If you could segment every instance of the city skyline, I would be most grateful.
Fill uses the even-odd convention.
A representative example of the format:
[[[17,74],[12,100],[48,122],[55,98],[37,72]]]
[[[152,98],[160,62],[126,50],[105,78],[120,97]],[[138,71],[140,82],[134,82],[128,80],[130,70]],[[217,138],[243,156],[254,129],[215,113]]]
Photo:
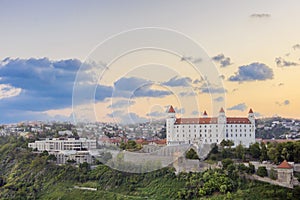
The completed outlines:
[[[181,1],[153,1],[149,2],[133,1],[128,2],[118,1],[103,2],[57,1],[46,2],[30,1],[23,2],[11,1],[1,1],[0,6],[0,24],[3,29],[0,34],[0,106],[1,113],[0,123],[10,123],[28,120],[72,120],[72,101],[73,87],[77,72],[87,61],[100,43],[121,32],[144,27],[155,27],[177,31],[194,40],[204,51],[196,58],[187,54],[180,57],[161,52],[150,50],[135,52],[120,59],[110,65],[105,77],[100,80],[95,95],[96,118],[100,121],[114,121],[126,123],[164,118],[169,105],[175,105],[177,113],[187,117],[200,115],[205,110],[213,116],[212,104],[218,107],[226,107],[225,113],[232,116],[246,116],[249,109],[252,108],[257,117],[267,117],[277,115],[285,117],[299,118],[299,103],[300,92],[297,87],[300,70],[300,27],[296,25],[300,15],[298,11],[300,4],[297,0],[281,1],[254,1],[240,2],[232,0],[224,2],[215,0],[210,2],[198,1],[185,2]],[[207,56],[218,72],[223,87],[215,86],[205,79],[206,74],[196,74],[189,65],[189,61],[196,63],[203,61],[203,57]],[[178,99],[184,99],[184,103],[178,103]],[[170,74],[170,68],[176,72]],[[142,86],[141,90],[136,90],[138,86]],[[135,66],[136,71],[129,71]],[[132,94],[132,87],[136,93]]]

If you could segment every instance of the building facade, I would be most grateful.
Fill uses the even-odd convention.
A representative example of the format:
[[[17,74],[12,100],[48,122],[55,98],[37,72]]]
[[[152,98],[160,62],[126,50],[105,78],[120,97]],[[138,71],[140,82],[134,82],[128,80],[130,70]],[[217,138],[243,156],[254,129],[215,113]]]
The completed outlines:
[[[219,144],[223,140],[230,140],[234,142],[234,146],[241,144],[246,147],[249,147],[250,144],[255,143],[255,116],[251,108],[248,114],[248,117],[227,117],[222,107],[217,117],[208,117],[206,111],[203,113],[203,117],[197,118],[176,118],[176,114],[174,109],[171,105],[168,111],[168,116],[166,120],[166,125],[167,145],[196,144],[212,144],[214,143]]]
[[[84,138],[77,138],[79,139],[73,138],[51,138],[53,139],[48,138],[44,139],[46,140],[36,141],[33,143],[29,143],[28,146],[29,147],[33,149],[37,149],[39,151],[55,151],[70,150],[74,150],[78,151],[83,150],[87,150],[96,149],[96,140],[92,140]]]

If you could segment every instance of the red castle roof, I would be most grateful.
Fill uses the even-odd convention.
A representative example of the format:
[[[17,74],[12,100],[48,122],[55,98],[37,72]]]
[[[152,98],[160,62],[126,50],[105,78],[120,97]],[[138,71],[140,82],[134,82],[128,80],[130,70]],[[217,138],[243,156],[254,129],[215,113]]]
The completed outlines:
[[[285,159],[278,167],[277,165],[277,168],[284,169],[292,169],[293,167],[293,166],[289,164]]]
[[[172,105],[171,105],[168,111],[168,113],[175,113],[175,111]]]
[[[216,117],[210,117],[206,118],[177,118],[175,122],[175,124],[217,124],[218,122],[218,118]],[[250,120],[248,118],[236,117],[227,117],[226,120],[227,120],[227,124],[251,124]]]
[[[203,115],[207,116],[207,112],[205,110],[203,114]]]
[[[221,113],[225,113],[224,109],[222,108],[224,107],[222,107],[219,112]]]
[[[252,107],[251,109],[250,107],[249,114],[252,113],[253,113]]]

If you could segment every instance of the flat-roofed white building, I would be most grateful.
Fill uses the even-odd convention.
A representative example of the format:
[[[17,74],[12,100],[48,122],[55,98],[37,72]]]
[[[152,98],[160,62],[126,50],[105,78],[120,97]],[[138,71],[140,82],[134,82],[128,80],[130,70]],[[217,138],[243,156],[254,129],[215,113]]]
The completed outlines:
[[[49,138],[44,139],[46,140],[37,141],[28,144],[28,148],[29,147],[33,149],[37,149],[39,151],[55,151],[70,150],[74,150],[78,151],[83,150],[89,150],[96,149],[96,140],[94,140],[83,138],[77,138],[79,139],[73,138],[55,138],[51,139]]]

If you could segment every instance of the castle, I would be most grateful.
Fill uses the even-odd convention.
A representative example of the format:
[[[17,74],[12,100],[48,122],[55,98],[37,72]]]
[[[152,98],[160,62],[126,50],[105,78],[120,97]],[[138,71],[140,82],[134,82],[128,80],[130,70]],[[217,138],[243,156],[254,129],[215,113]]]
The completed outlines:
[[[227,117],[223,108],[219,111],[219,115],[216,117],[208,117],[206,110],[203,114],[203,117],[197,118],[176,118],[176,113],[173,107],[171,105],[168,111],[168,116],[166,120],[166,126],[167,144],[168,146],[186,144],[210,144],[214,143],[219,144],[223,140],[230,140],[234,142],[234,146],[241,144],[246,147],[249,147],[249,145],[255,143],[255,118],[252,109],[249,110],[248,117]]]

